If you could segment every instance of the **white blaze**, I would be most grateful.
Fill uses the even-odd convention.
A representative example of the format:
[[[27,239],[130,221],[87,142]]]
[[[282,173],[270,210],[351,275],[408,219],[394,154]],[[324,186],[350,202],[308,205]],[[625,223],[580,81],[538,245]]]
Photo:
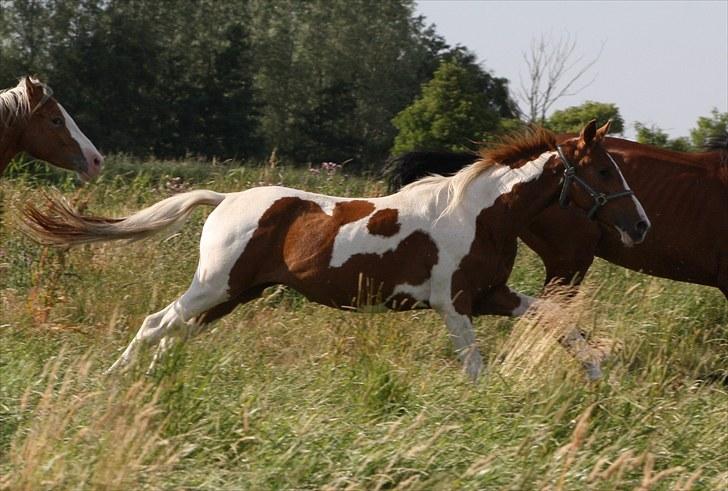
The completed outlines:
[[[57,104],[65,120],[66,127],[74,140],[77,142],[86,160],[89,165],[93,164],[95,158],[101,159],[100,153],[92,143],[78,127],[74,120],[66,111],[61,104]]]

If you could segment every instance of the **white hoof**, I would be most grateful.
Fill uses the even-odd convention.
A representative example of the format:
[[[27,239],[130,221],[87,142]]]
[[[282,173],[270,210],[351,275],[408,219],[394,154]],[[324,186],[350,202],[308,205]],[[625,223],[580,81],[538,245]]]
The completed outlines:
[[[600,365],[596,363],[589,362],[584,364],[584,368],[586,371],[587,377],[589,381],[594,381],[599,380],[602,376],[602,371]]]
[[[482,358],[478,350],[474,350],[469,353],[466,357],[464,361],[464,365],[463,369],[469,378],[472,382],[476,382],[480,375],[483,370],[483,363]]]

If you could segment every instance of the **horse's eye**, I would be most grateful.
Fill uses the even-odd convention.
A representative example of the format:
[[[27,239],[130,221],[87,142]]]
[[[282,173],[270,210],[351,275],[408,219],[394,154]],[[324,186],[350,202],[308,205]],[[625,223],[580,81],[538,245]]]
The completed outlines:
[[[605,168],[599,170],[599,175],[603,178],[607,178],[611,175],[609,169]]]
[[[55,126],[61,126],[63,123],[63,119],[59,117],[55,117],[51,119],[52,124]]]

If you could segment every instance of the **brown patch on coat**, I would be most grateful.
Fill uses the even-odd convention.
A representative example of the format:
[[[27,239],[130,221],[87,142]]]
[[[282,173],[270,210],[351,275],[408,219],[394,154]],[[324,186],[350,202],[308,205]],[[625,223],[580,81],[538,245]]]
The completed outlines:
[[[261,216],[257,228],[241,256],[232,268],[229,279],[230,300],[200,316],[204,322],[210,322],[228,313],[239,303],[243,303],[256,297],[264,287],[275,284],[284,284],[300,292],[310,300],[333,307],[348,308],[371,304],[380,304],[389,298],[397,285],[404,284],[417,285],[427,281],[438,258],[437,247],[431,237],[423,231],[415,231],[403,239],[396,248],[381,255],[374,253],[355,254],[339,267],[330,267],[335,240],[341,227],[365,217],[374,211],[374,205],[368,201],[358,200],[337,203],[331,215],[327,215],[318,204],[296,197],[286,197],[278,200]]]
[[[514,264],[517,252],[517,237],[523,230],[533,216],[546,206],[551,199],[558,194],[558,176],[545,171],[539,179],[526,183],[516,184],[511,191],[498,197],[493,205],[481,211],[476,220],[475,236],[468,253],[462,259],[451,279],[451,293],[455,309],[460,313],[466,315],[483,315],[488,314],[509,315],[520,302],[517,295],[511,294],[506,285]],[[552,192],[544,194],[544,188],[549,188]]]
[[[398,233],[400,229],[400,225],[398,222],[398,210],[394,209],[388,208],[377,211],[369,220],[367,224],[367,228],[372,235],[380,235],[386,237],[392,236]]]
[[[508,220],[503,219],[507,211],[507,194],[498,198],[492,206],[481,211],[476,220],[476,233],[468,254],[463,257],[457,270],[453,273],[451,281],[451,292],[454,306],[457,312],[466,315],[480,315],[489,313],[487,298],[494,289],[505,285],[513,267],[517,251],[516,235],[507,226]]]

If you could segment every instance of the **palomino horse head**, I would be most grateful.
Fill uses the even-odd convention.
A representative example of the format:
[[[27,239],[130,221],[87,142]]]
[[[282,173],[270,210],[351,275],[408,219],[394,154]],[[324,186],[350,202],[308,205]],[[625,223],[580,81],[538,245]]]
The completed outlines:
[[[597,129],[594,119],[581,130],[580,136],[566,141],[556,147],[565,169],[560,201],[563,207],[571,200],[577,206],[587,211],[589,217],[617,230],[624,245],[631,246],[642,242],[650,226],[650,222],[641,204],[630,189],[614,159],[602,146],[602,142],[608,131],[611,121]]]
[[[80,130],[73,119],[53,96],[51,88],[31,77],[24,77],[20,83],[25,85],[30,111],[20,136],[20,151],[24,151],[36,158],[62,168],[74,171],[86,182],[99,174],[104,158],[86,136]]]

